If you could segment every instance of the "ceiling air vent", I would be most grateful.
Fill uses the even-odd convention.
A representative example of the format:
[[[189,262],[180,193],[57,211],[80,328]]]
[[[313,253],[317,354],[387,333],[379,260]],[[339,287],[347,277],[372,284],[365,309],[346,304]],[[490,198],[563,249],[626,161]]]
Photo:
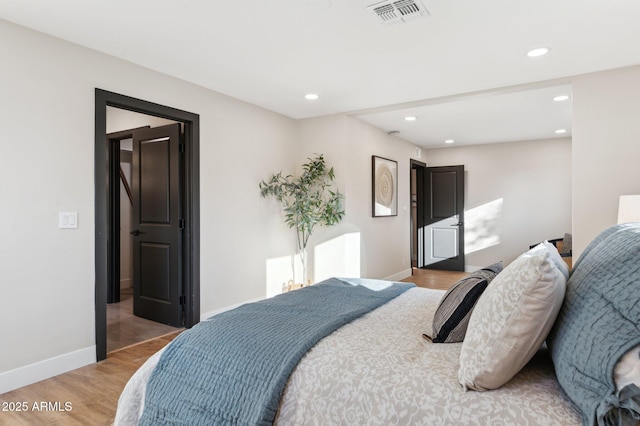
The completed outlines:
[[[374,13],[379,18],[382,23],[388,23],[405,22],[409,19],[426,15],[429,13],[420,0],[392,0],[390,1],[383,1],[367,6],[367,9]]]

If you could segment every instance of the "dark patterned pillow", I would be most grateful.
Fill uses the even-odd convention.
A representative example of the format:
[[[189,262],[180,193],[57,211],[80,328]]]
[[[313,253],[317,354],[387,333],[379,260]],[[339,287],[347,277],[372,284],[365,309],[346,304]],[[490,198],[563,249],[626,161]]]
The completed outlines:
[[[429,337],[435,343],[449,343],[462,342],[465,336],[470,316],[473,309],[477,301],[488,285],[503,268],[502,262],[498,262],[493,264],[472,273],[455,284],[447,291],[441,300],[436,310],[433,321],[433,331],[431,336],[425,335],[425,337]]]

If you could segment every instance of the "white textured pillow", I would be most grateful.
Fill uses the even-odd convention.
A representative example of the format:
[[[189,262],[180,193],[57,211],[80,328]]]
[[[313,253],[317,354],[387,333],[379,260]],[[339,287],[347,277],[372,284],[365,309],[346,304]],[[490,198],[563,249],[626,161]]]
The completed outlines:
[[[630,384],[634,384],[640,388],[640,344],[629,351],[624,355],[621,358],[617,363],[614,370],[614,379],[616,386],[616,390],[619,391]]]
[[[561,307],[566,288],[566,279],[550,258],[547,250],[535,249],[522,255],[504,269],[489,285],[478,301],[470,319],[465,339],[462,345],[460,358],[459,381],[465,389],[484,390],[496,389],[507,382],[521,370],[540,347],[550,330]]]
[[[541,244],[545,246],[549,253],[550,258],[553,262],[556,267],[562,272],[566,280],[568,280],[570,275],[570,271],[568,266],[566,262],[562,258],[557,248],[552,244],[545,240],[545,241]]]
[[[554,245],[545,240],[545,241],[539,244],[532,248],[527,252],[522,255],[528,255],[530,256],[543,254],[546,250],[549,254],[549,258],[565,277],[566,280],[568,280],[570,275],[570,271],[568,266],[566,262],[564,262],[557,249]]]

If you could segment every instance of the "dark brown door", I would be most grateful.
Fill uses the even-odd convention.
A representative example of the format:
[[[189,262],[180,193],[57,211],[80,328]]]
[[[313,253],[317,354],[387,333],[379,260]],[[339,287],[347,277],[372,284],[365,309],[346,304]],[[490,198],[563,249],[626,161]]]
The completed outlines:
[[[424,267],[432,269],[463,271],[465,266],[464,249],[464,166],[448,166],[444,167],[426,167],[425,172],[425,218],[423,235],[424,245]]]
[[[182,279],[182,231],[184,227],[182,203],[182,177],[181,140],[180,123],[149,129],[138,130],[133,133],[132,188],[134,202],[132,230],[133,235],[134,315],[174,326],[182,326],[183,320],[182,298],[183,294]]]

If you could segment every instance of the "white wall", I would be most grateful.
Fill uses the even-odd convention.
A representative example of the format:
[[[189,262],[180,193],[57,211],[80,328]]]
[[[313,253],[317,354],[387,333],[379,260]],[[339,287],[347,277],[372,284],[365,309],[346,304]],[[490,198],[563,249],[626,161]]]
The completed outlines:
[[[573,197],[574,257],[583,251],[587,244],[604,229],[616,223],[619,195],[640,194],[640,66],[580,76],[573,79]]]
[[[564,138],[547,140],[440,148],[423,151],[423,156],[428,166],[465,165],[465,233],[466,263],[469,269],[485,266],[501,260],[508,264],[532,244],[547,239],[562,238],[565,232],[571,233],[571,139]]]
[[[300,142],[298,160],[300,164],[315,153],[324,154],[328,164],[334,166],[337,185],[345,197],[346,216],[341,223],[329,228],[320,228],[310,241],[311,248],[327,243],[334,244],[344,241],[341,252],[331,248],[336,258],[328,262],[318,258],[312,258],[314,250],[310,250],[310,270],[317,280],[330,275],[342,275],[350,273],[347,265],[336,262],[345,256],[351,256],[354,249],[359,251],[359,269],[361,277],[399,279],[410,275],[410,185],[409,180],[411,156],[415,153],[415,146],[388,134],[346,114],[300,120]],[[398,161],[398,216],[372,218],[372,183],[371,158],[372,154]],[[313,268],[315,263],[336,263],[336,269],[329,272],[326,268],[313,274]],[[359,246],[353,247],[357,235],[359,239]]]
[[[155,127],[176,123],[175,121],[139,113],[109,106],[106,107],[106,129],[107,133],[111,133],[128,130],[144,126]],[[132,149],[130,146],[126,149]]]
[[[96,87],[199,114],[201,127],[200,147],[201,159],[201,313],[265,296],[266,259],[292,251],[292,243],[284,226],[259,196],[258,182],[274,170],[292,171],[295,161],[296,122],[288,118],[182,81],[0,20],[0,57],[4,58],[0,83],[0,122],[3,132],[0,166],[0,195],[4,208],[0,210],[1,233],[0,240],[0,338],[2,349],[0,359],[0,392],[95,361],[94,285],[94,91]],[[63,230],[57,227],[58,211],[78,211],[79,229]]]

